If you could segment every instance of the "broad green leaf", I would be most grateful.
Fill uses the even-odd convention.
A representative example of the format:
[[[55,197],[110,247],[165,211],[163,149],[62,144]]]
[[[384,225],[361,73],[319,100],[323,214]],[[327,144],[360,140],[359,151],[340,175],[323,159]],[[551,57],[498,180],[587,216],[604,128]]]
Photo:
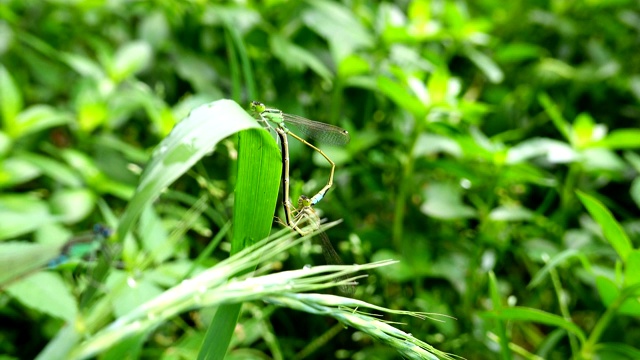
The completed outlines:
[[[591,145],[595,142],[603,138],[606,133],[606,126],[596,123],[589,113],[580,113],[573,122],[572,131],[573,138],[572,143],[576,148],[581,149]]]
[[[597,145],[605,146],[609,149],[613,150],[624,149],[636,149],[640,148],[640,129],[628,128],[630,129],[615,129],[610,132],[606,137],[596,144]]]
[[[171,244],[168,244],[169,236],[168,232],[163,225],[162,220],[151,205],[150,203],[142,213],[140,217],[138,233],[140,234],[140,239],[144,247],[145,260],[154,263],[160,263],[165,260],[173,254],[175,250]]]
[[[76,72],[84,77],[89,77],[94,79],[99,80],[105,77],[105,73],[99,64],[87,57],[72,53],[61,53],[60,56],[61,60],[65,62],[68,66],[75,70]]]
[[[625,287],[629,287],[640,283],[640,250],[635,249],[630,252],[625,265],[625,274],[624,283]]]
[[[497,319],[507,320],[526,321],[554,326],[562,328],[577,336],[582,343],[586,342],[586,337],[582,329],[572,322],[569,321],[560,316],[536,309],[532,308],[518,307],[513,307],[511,308],[503,308],[498,311],[481,313],[483,317]]]
[[[84,132],[89,133],[105,122],[109,111],[107,104],[98,96],[92,95],[90,99],[85,96],[80,96],[81,100],[77,102],[78,108],[77,110],[78,114],[77,119],[80,129]]]
[[[129,273],[118,270],[114,270],[106,285],[114,295],[112,304],[115,316],[118,317],[125,315],[138,307],[144,303],[160,295],[163,291],[158,286],[143,278],[133,279]],[[116,285],[129,282],[130,286],[125,287]]]
[[[136,41],[123,45],[117,52],[114,57],[113,62],[110,67],[110,77],[117,83],[118,83],[134,75],[149,66],[152,54],[152,49],[150,45],[143,41]]]
[[[27,242],[13,242],[8,242],[0,243],[0,288],[3,288],[7,282],[23,280],[19,277],[29,275],[29,273],[45,266],[47,262],[54,258],[60,253],[61,245],[47,244],[39,244]]]
[[[510,148],[507,153],[507,164],[515,164],[538,157],[544,156],[546,160],[553,164],[562,164],[576,161],[580,156],[577,152],[566,143],[557,140],[544,138],[535,138],[526,140]]]
[[[638,300],[637,296],[628,296],[620,305],[620,297],[622,294],[618,285],[608,278],[603,276],[598,276],[596,279],[596,287],[604,305],[610,307],[615,304],[618,307],[617,312],[623,314],[634,316],[640,316],[640,300]]]
[[[200,92],[205,92],[213,87],[219,76],[216,72],[214,67],[207,58],[203,58],[196,53],[188,52],[182,49],[176,49],[175,70],[176,74],[183,79],[191,84],[195,91]],[[189,109],[193,109],[192,105]]]
[[[342,59],[342,60],[338,65],[338,76],[342,78],[347,78],[360,75],[369,74],[371,71],[371,64],[364,59],[360,56],[356,54],[351,54]]]
[[[94,209],[96,201],[96,197],[94,193],[88,189],[84,188],[75,188],[71,189],[60,189],[53,194],[50,200],[52,213],[56,215],[64,223],[70,224],[78,222],[86,218]]]
[[[29,233],[45,224],[55,220],[54,216],[50,214],[48,206],[45,202],[36,196],[31,194],[12,194],[10,195],[4,195],[0,196],[0,226],[0,240],[8,239]]]
[[[501,63],[513,63],[525,61],[525,60],[538,58],[543,53],[544,49],[535,44],[529,43],[514,43],[504,44],[496,49],[494,57],[495,60]]]
[[[425,269],[418,269],[411,267],[407,261],[402,261],[403,256],[397,253],[387,249],[376,251],[371,257],[371,261],[380,261],[388,259],[399,259],[400,261],[383,269],[375,269],[381,278],[388,279],[395,282],[405,282],[415,278],[420,275],[416,270],[427,270]]]
[[[476,210],[466,205],[462,201],[462,192],[459,187],[449,183],[432,183],[425,189],[425,195],[426,201],[422,204],[420,208],[423,213],[432,217],[446,220],[471,218],[476,216]]]
[[[496,64],[492,58],[479,51],[473,47],[469,46],[464,47],[464,52],[471,61],[483,72],[490,82],[495,83],[501,83],[504,79],[504,74],[500,67]]]
[[[577,195],[590,214],[602,229],[604,238],[611,244],[622,260],[625,264],[628,256],[632,249],[632,245],[627,235],[619,223],[615,219],[609,210],[601,203],[593,197],[580,191],[577,191]]]
[[[63,113],[51,107],[44,105],[36,105],[26,109],[15,117],[15,121],[12,136],[15,138],[20,137],[53,127],[62,125],[70,122],[71,118],[69,114]]]
[[[121,183],[106,176],[98,167],[94,160],[86,154],[80,151],[73,149],[65,149],[61,151],[60,155],[72,168],[80,173],[86,184],[100,193],[108,193],[123,199],[130,199],[134,190],[130,185]]]
[[[2,124],[6,132],[12,137],[16,137],[17,130],[16,119],[17,116],[23,108],[23,100],[20,92],[9,72],[4,66],[0,65],[0,113],[2,116]]]
[[[306,25],[322,37],[329,42],[335,62],[338,63],[345,57],[356,52],[361,49],[370,47],[374,45],[374,40],[371,33],[359,22],[354,13],[345,6],[341,4],[324,0],[317,0],[308,3],[313,6],[302,13],[302,19]]]
[[[377,90],[395,102],[399,107],[408,111],[417,118],[421,119],[425,117],[427,112],[427,108],[414,94],[410,93],[408,89],[404,87],[399,83],[385,76],[379,76],[377,79]]]
[[[599,359],[640,359],[640,349],[631,345],[626,344],[619,342],[614,342],[606,343],[600,342],[597,346],[595,353],[596,353]]]
[[[596,172],[608,171],[616,173],[621,173],[625,171],[628,165],[613,151],[605,148],[590,148],[584,150],[582,156],[583,160],[582,161],[584,167],[587,171]]]
[[[56,182],[69,187],[79,187],[83,184],[82,179],[80,176],[66,165],[53,158],[33,153],[19,153],[14,158],[28,162],[38,169],[42,174],[49,177]]]
[[[8,136],[9,135],[0,129],[0,158],[4,158],[6,155],[11,149],[12,139]]]
[[[629,163],[636,172],[640,172],[640,155],[639,155],[634,152],[628,151],[624,151],[624,156],[625,160]]]
[[[496,221],[528,221],[532,220],[535,214],[530,210],[524,207],[515,205],[509,206],[502,206],[492,209],[489,215],[489,219]]]
[[[38,177],[41,173],[38,168],[34,166],[29,162],[17,157],[12,157],[0,162],[0,189],[7,188],[30,181]]]
[[[6,290],[11,296],[15,298],[26,306],[39,311],[61,319],[70,322],[74,321],[77,313],[77,304],[69,289],[58,274],[50,272],[39,272],[21,281],[10,285]]]
[[[333,78],[333,75],[329,68],[323,63],[313,54],[306,49],[297,45],[281,36],[275,35],[270,37],[270,48],[274,56],[280,59],[280,61],[288,67],[300,72],[309,68],[326,81],[331,82]]]
[[[419,135],[416,141],[413,153],[415,157],[422,156],[429,156],[440,153],[451,155],[452,157],[459,158],[463,156],[463,152],[459,144],[455,140],[450,137],[434,134],[423,133]]]
[[[432,72],[429,78],[427,87],[430,99],[430,103],[436,104],[445,103],[449,96],[449,89],[451,77],[447,70],[439,69],[436,71]]]

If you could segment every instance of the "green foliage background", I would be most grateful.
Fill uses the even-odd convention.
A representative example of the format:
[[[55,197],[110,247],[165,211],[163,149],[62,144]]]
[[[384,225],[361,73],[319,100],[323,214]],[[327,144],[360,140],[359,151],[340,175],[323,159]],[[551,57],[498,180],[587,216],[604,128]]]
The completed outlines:
[[[640,119],[640,8],[637,1],[327,1],[166,2],[90,1],[9,1],[0,2],[0,239],[46,243],[88,229],[96,221],[122,227],[119,220],[138,192],[140,175],[158,144],[197,106],[227,97],[246,107],[255,99],[286,112],[345,127],[353,141],[344,148],[321,147],[338,163],[335,186],[318,206],[325,217],[345,221],[328,232],[347,264],[393,258],[401,263],[372,272],[360,282],[355,297],[384,307],[446,314],[457,318],[443,323],[410,319],[398,327],[443,351],[471,359],[548,358],[638,359],[640,326],[638,234]],[[116,314],[155,296],[181,279],[171,273],[197,266],[205,269],[228,256],[237,166],[237,141],[232,137],[215,143],[215,152],[197,163],[161,194],[159,187],[147,200],[160,199],[140,207],[141,219],[112,242],[124,266],[111,276],[139,278],[141,286],[107,303]],[[246,303],[227,358],[398,358],[398,353],[358,331],[334,326],[325,318],[255,302]],[[76,315],[56,308],[55,292],[48,303],[31,304],[9,292],[0,293],[0,352],[7,358],[32,358]],[[122,347],[131,357],[194,358],[213,316],[207,308],[182,315]],[[324,184],[329,169],[323,159],[291,140],[293,195],[314,193]],[[287,270],[321,262],[314,247],[302,246],[279,258]],[[74,307],[79,306],[86,277],[65,269],[59,275]],[[205,195],[208,207],[191,221],[190,210]],[[90,319],[97,305],[87,305],[82,311]],[[206,246],[213,237],[224,242],[216,248]],[[212,122],[211,137],[224,132]]]

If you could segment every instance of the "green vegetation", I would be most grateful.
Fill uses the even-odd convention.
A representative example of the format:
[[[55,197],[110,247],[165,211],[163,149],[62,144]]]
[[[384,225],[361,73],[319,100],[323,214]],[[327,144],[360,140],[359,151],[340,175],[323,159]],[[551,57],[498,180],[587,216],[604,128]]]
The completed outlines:
[[[418,358],[521,359],[640,359],[640,221],[638,217],[640,202],[640,66],[637,60],[640,12],[634,0],[521,2],[470,1],[330,1],[163,2],[7,0],[0,5],[0,264],[3,280],[13,271],[41,269],[0,289],[0,354],[3,359],[143,358],[184,359],[266,359],[377,359]],[[266,106],[346,129],[352,138],[348,145],[336,147],[314,142],[336,165],[333,185],[322,201],[301,208],[341,222],[324,225],[304,237],[273,221],[284,216],[278,200],[282,167],[279,145],[249,111],[252,99]],[[297,141],[289,141],[291,199],[318,192],[329,180],[331,165],[322,154]],[[101,250],[80,264],[41,270],[74,235],[88,231],[97,222],[114,229]],[[310,239],[324,230],[347,265],[324,265],[320,249]],[[352,298],[330,295],[355,280],[359,283]]]

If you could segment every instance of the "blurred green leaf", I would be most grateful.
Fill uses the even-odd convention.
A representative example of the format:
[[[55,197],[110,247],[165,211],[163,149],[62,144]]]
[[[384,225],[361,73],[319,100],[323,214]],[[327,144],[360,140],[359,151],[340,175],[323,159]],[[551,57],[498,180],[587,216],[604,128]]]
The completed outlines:
[[[62,185],[65,185],[71,187],[78,187],[82,185],[82,180],[77,173],[73,171],[67,166],[54,159],[33,153],[20,153],[13,157],[15,159],[19,159],[29,163],[33,166],[38,169],[39,172],[49,177]]]
[[[325,0],[317,0],[309,3],[313,8],[305,10],[302,14],[302,19],[306,25],[329,42],[335,63],[339,63],[345,57],[361,49],[370,47],[374,45],[373,39],[365,27],[355,18],[353,13],[343,5]]]
[[[570,124],[566,121],[557,107],[553,102],[550,96],[544,93],[543,93],[538,96],[538,100],[552,121],[556,128],[565,139],[567,141],[572,141],[571,134],[571,128]]]
[[[23,100],[20,92],[8,70],[2,65],[0,65],[0,113],[2,116],[4,131],[8,133],[10,136],[15,137],[18,131],[16,121],[17,116],[23,108]]]
[[[595,124],[594,119],[590,115],[585,113],[580,113],[574,121],[572,129],[572,142],[576,148],[581,149],[591,144],[598,138],[596,137],[604,135],[603,131],[599,136],[598,131],[599,126]]]
[[[13,133],[9,134],[16,138],[47,129],[53,127],[62,125],[70,122],[70,116],[46,105],[36,105],[26,109],[15,117],[15,122],[13,128],[12,126]]]
[[[58,255],[60,251],[61,245],[29,243],[24,241],[16,242],[4,242],[0,243],[0,288],[4,288],[7,282],[21,280],[19,276],[26,276],[31,272],[43,267],[52,259]]]
[[[384,268],[385,269],[376,269],[376,272],[383,278],[396,282],[403,282],[408,281],[414,278],[418,275],[408,262],[404,260],[402,256],[396,253],[386,249],[378,251],[372,255],[371,260],[374,261],[380,261],[392,259],[395,260],[399,260],[399,262]]]
[[[625,269],[624,286],[629,287],[640,284],[640,250],[635,249],[630,252],[625,265]]]
[[[62,53],[60,55],[62,60],[79,74],[85,77],[91,78],[95,80],[99,80],[103,79],[106,75],[103,70],[98,63],[87,57],[71,53]]]
[[[355,54],[351,54],[342,59],[338,65],[337,74],[342,78],[348,78],[352,76],[363,75],[369,73],[371,69],[371,65],[362,57]]]
[[[573,162],[579,159],[580,155],[566,143],[557,140],[544,138],[535,138],[526,140],[508,149],[507,158],[507,164],[515,164],[540,157],[545,157],[547,161],[553,164],[562,163],[568,163]]]
[[[408,111],[417,118],[420,119],[424,117],[427,111],[426,105],[421,102],[414,94],[410,93],[407,89],[397,82],[386,77],[381,76],[376,79],[377,90],[388,97],[400,107]]]
[[[584,255],[577,250],[573,249],[568,249],[554,256],[547,262],[543,268],[537,271],[527,286],[529,288],[534,288],[540,286],[542,282],[548,275],[550,271],[556,268],[569,262],[570,259],[584,257]]]
[[[623,173],[627,168],[627,164],[613,151],[602,148],[585,149],[582,155],[584,168],[588,171],[598,172],[607,171],[615,173]]]
[[[492,209],[489,214],[489,218],[494,221],[528,221],[532,220],[535,214],[530,210],[524,207],[516,205],[510,205],[506,206],[502,206]]]
[[[640,148],[640,130],[636,129],[615,129],[610,132],[606,137],[599,142],[594,145],[604,146],[611,150],[626,149],[635,149]]]
[[[52,213],[61,221],[65,223],[76,223],[86,218],[94,208],[96,200],[95,194],[88,189],[78,188],[73,189],[60,189],[53,194],[50,200]]]
[[[619,303],[621,294],[622,294],[619,287],[615,282],[608,278],[603,276],[596,276],[596,287],[603,303],[607,308],[614,304],[618,306],[617,311],[618,313],[633,316],[640,316],[640,301],[635,297],[629,297],[621,304]]]
[[[0,156],[1,158],[5,157],[8,152],[9,152],[10,148],[12,142],[10,137],[5,132],[1,131],[0,132]]]
[[[151,61],[152,49],[150,45],[143,41],[134,41],[126,44],[119,48],[114,57],[113,62],[110,67],[110,76],[117,83],[132,76],[148,67]]]
[[[55,220],[54,216],[50,214],[47,203],[32,194],[6,194],[0,196],[0,219],[3,219],[0,223],[0,240],[8,239],[29,233],[43,225]]]
[[[638,208],[640,208],[640,177],[635,177],[637,178],[632,181],[630,191],[630,195],[633,200]]]
[[[560,327],[577,336],[581,343],[586,342],[586,337],[584,333],[577,325],[570,321],[566,320],[560,316],[533,308],[515,307],[503,308],[498,311],[492,312],[486,312],[482,314],[484,317],[498,319],[507,320],[526,321]]]
[[[10,295],[28,307],[61,319],[68,322],[74,321],[78,310],[76,302],[69,289],[58,274],[47,272],[40,272],[9,286],[6,290]]]
[[[503,81],[504,77],[504,73],[496,63],[488,56],[479,51],[472,47],[468,46],[464,48],[464,52],[469,58],[485,75],[491,82],[495,83],[499,83]]]
[[[447,220],[457,219],[472,218],[476,216],[476,210],[471,207],[465,205],[462,201],[462,192],[460,188],[450,183],[439,183],[433,182],[427,187],[424,193],[426,200],[419,208],[425,214],[435,218]]]
[[[82,93],[77,104],[78,108],[78,123],[81,130],[88,133],[91,132],[99,126],[104,123],[107,118],[108,113],[108,109],[107,105],[99,95],[92,91],[88,93]]]
[[[331,83],[333,75],[329,69],[317,58],[311,53],[302,47],[298,46],[281,36],[272,36],[270,39],[270,48],[274,55],[280,59],[280,61],[288,67],[297,71],[302,71],[309,68],[326,81]]]
[[[522,62],[526,60],[539,58],[543,54],[543,49],[538,46],[534,44],[528,43],[508,43],[498,48],[495,55],[496,60],[502,63],[515,63]]]
[[[627,235],[608,209],[603,204],[593,197],[581,191],[577,191],[577,195],[590,214],[602,229],[603,235],[604,237],[613,247],[622,260],[622,261],[626,263],[627,258],[632,249],[631,243]]]
[[[145,258],[145,260],[156,263],[160,263],[174,254],[175,250],[172,245],[168,243],[169,238],[169,234],[162,224],[161,219],[150,206],[147,206],[140,216],[139,227],[139,231],[141,235],[141,241],[145,250],[148,254]]]
[[[23,159],[13,157],[0,162],[0,188],[6,188],[27,182],[39,176],[41,173],[38,168],[34,166],[29,162]]]
[[[162,293],[162,289],[156,285],[144,278],[132,279],[130,275],[122,271],[114,270],[106,285],[109,288],[113,288],[114,299],[113,304],[115,316],[120,317],[130,312],[146,302],[158,296]],[[129,287],[115,286],[118,284],[128,283],[134,282],[136,283]]]
[[[462,156],[462,150],[457,142],[449,137],[435,134],[420,134],[415,144],[414,151],[415,156],[428,156],[440,153],[451,155],[453,157],[458,158]]]

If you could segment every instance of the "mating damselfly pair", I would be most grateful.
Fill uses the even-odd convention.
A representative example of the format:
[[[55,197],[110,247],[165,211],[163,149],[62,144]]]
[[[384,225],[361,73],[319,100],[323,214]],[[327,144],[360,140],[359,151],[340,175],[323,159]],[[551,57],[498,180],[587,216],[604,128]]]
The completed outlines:
[[[259,121],[265,129],[275,131],[280,142],[282,159],[282,184],[284,221],[278,219],[280,223],[294,230],[303,236],[320,229],[321,220],[313,207],[322,200],[332,186],[335,172],[335,163],[320,149],[293,132],[287,125],[291,125],[309,138],[328,144],[341,146],[349,143],[350,139],[349,133],[343,129],[332,125],[310,120],[296,115],[287,114],[278,109],[268,108],[262,103],[253,100],[251,104],[251,109],[257,116]],[[294,207],[290,200],[289,157],[288,135],[319,153],[331,166],[329,178],[326,185],[310,198],[305,195],[299,197],[297,207]],[[343,264],[338,254],[333,247],[327,235],[323,232],[318,232],[321,243],[322,251],[327,263],[339,265]],[[350,295],[355,291],[354,286],[340,286],[340,292]]]

